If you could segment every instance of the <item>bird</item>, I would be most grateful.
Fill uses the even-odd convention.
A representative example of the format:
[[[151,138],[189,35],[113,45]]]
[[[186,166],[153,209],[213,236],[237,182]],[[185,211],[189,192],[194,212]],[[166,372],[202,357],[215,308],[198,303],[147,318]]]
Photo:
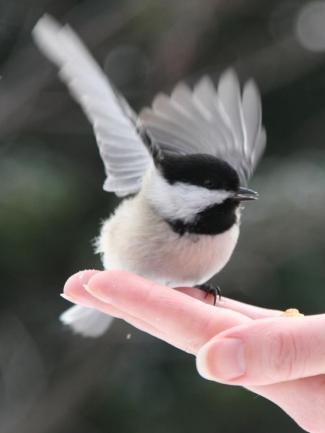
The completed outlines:
[[[255,82],[252,78],[241,87],[237,74],[231,67],[222,73],[216,86],[208,76],[203,76],[192,88],[183,82],[177,84],[169,95],[160,92],[153,100],[151,107],[142,109],[137,115],[105,74],[78,36],[68,24],[62,25],[49,15],[43,15],[32,30],[33,39],[40,50],[58,69],[59,76],[82,109],[92,125],[106,174],[103,190],[116,194],[122,201],[102,225],[96,243],[96,252],[101,254],[104,269],[129,271],[169,287],[197,287],[207,292],[217,291],[207,282],[228,263],[238,240],[243,201],[258,199],[258,194],[247,186],[265,149],[266,133],[262,121],[261,95]],[[60,315],[61,321],[75,332],[87,337],[101,336],[110,326],[112,318],[104,313],[75,304]]]

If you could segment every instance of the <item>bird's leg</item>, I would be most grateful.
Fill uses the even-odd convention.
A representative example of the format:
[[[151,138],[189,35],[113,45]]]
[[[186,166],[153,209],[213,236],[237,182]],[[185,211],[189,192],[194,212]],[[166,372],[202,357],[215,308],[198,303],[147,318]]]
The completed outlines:
[[[214,300],[213,305],[216,305],[217,296],[218,297],[220,302],[221,298],[221,290],[219,286],[217,285],[215,285],[215,286],[208,283],[204,283],[195,287],[205,292],[207,297],[210,294],[212,294]]]

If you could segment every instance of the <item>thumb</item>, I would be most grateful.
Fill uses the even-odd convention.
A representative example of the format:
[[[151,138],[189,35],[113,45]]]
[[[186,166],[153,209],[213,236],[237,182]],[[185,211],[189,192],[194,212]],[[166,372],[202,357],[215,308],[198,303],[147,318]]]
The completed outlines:
[[[246,386],[271,384],[325,373],[325,314],[305,317],[282,317],[257,320],[245,325],[238,326],[219,334],[200,348],[197,357],[197,368],[202,377],[220,382]]]

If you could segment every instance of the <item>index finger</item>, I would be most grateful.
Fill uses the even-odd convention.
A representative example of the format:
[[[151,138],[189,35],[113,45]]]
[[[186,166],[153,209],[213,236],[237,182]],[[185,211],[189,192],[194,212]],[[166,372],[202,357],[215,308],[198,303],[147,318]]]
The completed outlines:
[[[86,287],[87,291],[98,300],[119,310],[119,316],[126,320],[129,315],[147,323],[154,328],[159,330],[162,334],[167,336],[170,343],[190,353],[196,354],[200,347],[218,333],[237,325],[249,322],[252,320],[240,313],[209,305],[175,290],[165,287],[136,275],[123,271],[102,271],[91,277]]]
[[[238,301],[222,296],[221,299],[217,299],[216,303],[218,307],[233,310],[238,312],[253,319],[258,319],[270,317],[278,317],[283,315],[283,311],[259,307],[253,305]],[[185,293],[194,298],[199,299],[203,302],[211,304],[213,303],[213,296],[205,293],[197,288],[191,287],[182,287],[176,289],[183,293]]]

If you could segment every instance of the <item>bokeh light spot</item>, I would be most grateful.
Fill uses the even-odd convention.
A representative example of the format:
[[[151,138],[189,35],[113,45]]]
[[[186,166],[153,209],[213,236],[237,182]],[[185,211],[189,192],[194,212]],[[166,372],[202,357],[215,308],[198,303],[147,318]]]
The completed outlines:
[[[315,1],[309,3],[302,8],[299,13],[297,17],[296,26],[296,34],[299,42],[302,46],[308,50],[312,51],[317,52],[325,51],[325,2],[321,1]]]

